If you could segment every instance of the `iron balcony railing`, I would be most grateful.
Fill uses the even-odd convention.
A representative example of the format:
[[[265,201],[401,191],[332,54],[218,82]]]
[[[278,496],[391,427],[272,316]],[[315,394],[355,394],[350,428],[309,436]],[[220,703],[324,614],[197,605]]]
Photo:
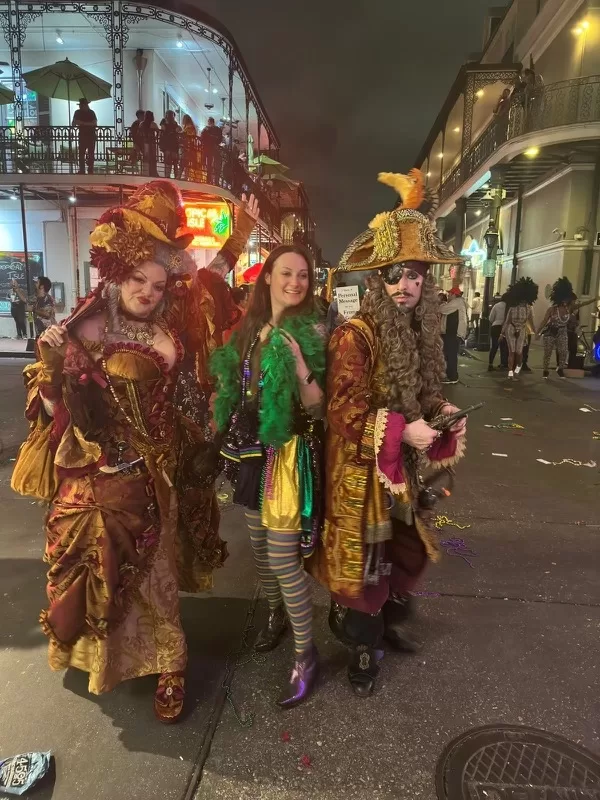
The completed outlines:
[[[600,76],[592,76],[557,83],[515,96],[506,112],[494,119],[477,140],[473,143],[463,159],[444,176],[439,192],[441,203],[457,192],[502,145],[525,134],[560,127],[589,122],[600,122]]]
[[[237,197],[254,193],[259,200],[262,220],[279,232],[281,216],[277,194],[269,190],[260,179],[248,173],[239,159],[223,148],[211,149],[203,148],[199,136],[178,135],[175,149],[163,149],[158,131],[143,141],[134,138],[128,128],[123,138],[118,139],[113,128],[98,126],[90,147],[86,148],[76,129],[68,126],[33,126],[25,128],[19,136],[12,127],[0,127],[0,174],[81,174],[85,172],[106,175],[125,175],[174,178],[192,183],[204,183],[227,190]]]

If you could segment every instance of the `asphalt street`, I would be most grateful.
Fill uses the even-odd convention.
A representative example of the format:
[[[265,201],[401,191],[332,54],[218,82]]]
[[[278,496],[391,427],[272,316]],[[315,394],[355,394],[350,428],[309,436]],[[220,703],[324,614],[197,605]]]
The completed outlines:
[[[448,741],[469,728],[492,723],[526,724],[559,733],[598,752],[600,747],[597,657],[600,628],[600,518],[600,468],[600,442],[593,436],[600,426],[600,410],[600,381],[542,381],[539,370],[510,383],[502,373],[487,373],[483,361],[462,360],[460,385],[449,387],[447,395],[461,407],[483,400],[487,405],[469,419],[468,456],[458,470],[456,491],[439,512],[448,519],[439,532],[446,558],[430,570],[418,598],[418,623],[427,644],[416,657],[386,654],[376,695],[366,700],[354,698],[345,675],[346,652],[333,638],[326,624],[327,594],[315,587],[315,634],[323,665],[318,689],[306,704],[284,713],[274,705],[291,665],[290,637],[275,651],[257,659],[247,646],[265,615],[264,601],[258,599],[250,551],[240,512],[224,502],[223,530],[233,552],[210,595],[182,598],[182,612],[190,644],[189,713],[180,725],[165,728],[153,720],[151,704],[154,680],[134,681],[99,699],[89,696],[81,672],[51,673],[46,665],[45,641],[36,623],[44,598],[42,507],[10,493],[9,481],[15,449],[25,431],[19,360],[0,362],[0,433],[3,449],[0,471],[0,580],[3,623],[0,634],[0,756],[33,750],[52,750],[56,764],[55,776],[31,796],[44,800],[180,798],[254,800],[352,800],[435,800],[435,764]],[[511,424],[521,428],[485,427]]]

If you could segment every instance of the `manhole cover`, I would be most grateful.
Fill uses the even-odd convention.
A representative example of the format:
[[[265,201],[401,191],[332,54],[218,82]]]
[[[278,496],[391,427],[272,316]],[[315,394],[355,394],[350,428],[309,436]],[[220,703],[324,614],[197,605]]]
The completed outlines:
[[[462,735],[447,746],[438,763],[436,774],[436,787],[439,800],[600,800],[600,760],[590,752],[559,736],[540,730],[525,727],[496,725],[474,729]]]

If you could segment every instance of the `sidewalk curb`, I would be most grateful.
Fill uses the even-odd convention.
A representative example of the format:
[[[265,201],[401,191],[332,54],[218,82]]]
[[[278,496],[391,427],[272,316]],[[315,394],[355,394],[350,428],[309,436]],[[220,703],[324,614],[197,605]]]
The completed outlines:
[[[232,664],[226,663],[225,671],[221,686],[215,698],[213,705],[197,756],[186,786],[180,800],[193,800],[201,784],[204,767],[209,757],[212,744],[218,725],[222,717],[225,706],[238,666],[238,654],[243,650],[247,635],[252,626],[258,600],[260,596],[260,584],[257,580],[247,613],[243,628],[237,648],[229,654],[227,661],[236,658]]]

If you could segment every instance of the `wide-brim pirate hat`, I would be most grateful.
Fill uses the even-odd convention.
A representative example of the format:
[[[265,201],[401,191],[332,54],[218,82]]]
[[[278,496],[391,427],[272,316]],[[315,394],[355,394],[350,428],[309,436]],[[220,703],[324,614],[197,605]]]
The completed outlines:
[[[420,262],[428,265],[437,264],[459,265],[464,263],[464,259],[445,245],[437,235],[432,217],[437,205],[437,197],[426,185],[421,171],[413,169],[407,175],[391,173],[379,173],[378,181],[394,188],[401,197],[397,205],[392,211],[378,214],[371,222],[368,229],[353,240],[343,254],[337,267],[330,271],[330,283],[334,274],[349,272],[376,270],[392,264],[407,262]]]

